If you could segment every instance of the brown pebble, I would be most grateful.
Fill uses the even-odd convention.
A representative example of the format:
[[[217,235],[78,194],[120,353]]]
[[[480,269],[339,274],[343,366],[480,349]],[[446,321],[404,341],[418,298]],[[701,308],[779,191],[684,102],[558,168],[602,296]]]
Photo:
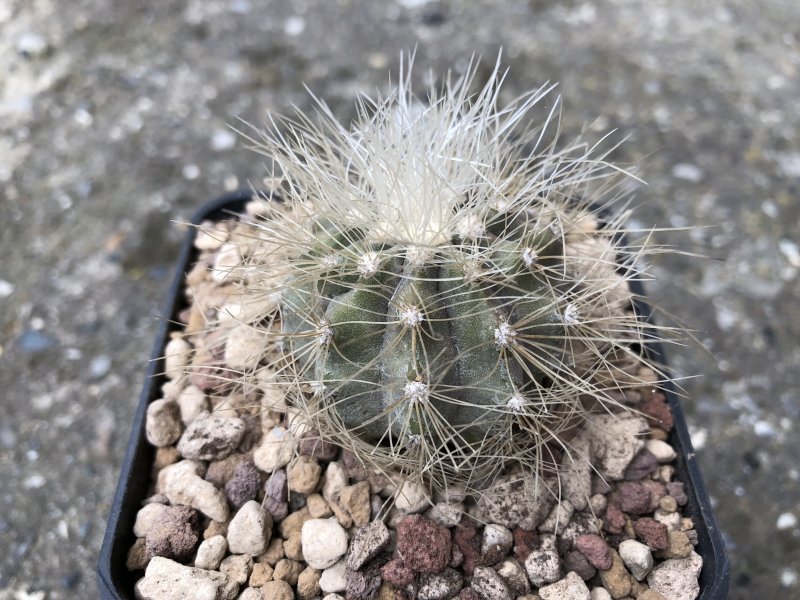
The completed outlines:
[[[173,446],[157,448],[153,465],[153,471],[159,471],[165,467],[178,462],[181,458],[179,451]]]
[[[223,459],[210,462],[204,478],[218,487],[224,487],[234,475],[238,466],[243,462],[247,461],[246,455],[239,453],[235,453]]]
[[[674,498],[679,506],[684,506],[688,500],[687,496],[684,489],[684,484],[681,482],[675,481],[677,482],[670,482],[666,484],[666,488],[668,493]]]
[[[285,556],[292,560],[300,561],[304,560],[302,550],[301,531],[294,531],[283,543]]]
[[[675,499],[671,496],[663,496],[659,501],[659,507],[663,512],[674,513],[677,509],[677,503]]]
[[[652,439],[665,442],[668,440],[669,434],[662,429],[658,428],[651,428],[649,431],[649,438]]]
[[[566,553],[563,560],[564,569],[567,573],[572,571],[579,575],[585,582],[589,580],[597,573],[596,569],[589,561],[583,553],[577,550],[573,550]]]
[[[222,523],[212,520],[203,532],[203,539],[205,540],[209,539],[218,535],[227,536],[228,522]]]
[[[300,455],[288,465],[287,472],[288,486],[289,490],[302,494],[309,494],[315,491],[320,479],[322,473],[322,469],[317,460],[310,456]]]
[[[512,551],[516,554],[520,561],[524,562],[533,549],[538,548],[539,542],[539,535],[534,531],[517,528],[513,530],[514,546]]]
[[[667,494],[666,488],[662,483],[649,479],[645,479],[640,483],[649,491],[650,497],[649,505],[647,513],[655,511],[661,498]]]
[[[126,562],[126,567],[129,571],[144,570],[149,562],[146,550],[145,538],[137,538],[136,540],[129,550]]]
[[[344,487],[341,491],[339,501],[342,506],[350,515],[356,527],[361,527],[369,523],[371,514],[370,495],[370,487],[368,482],[363,481],[353,485]]]
[[[299,443],[298,450],[300,455],[306,455],[323,462],[327,462],[333,460],[337,455],[339,451],[339,447],[332,443],[321,438],[317,431],[311,431],[303,435]]]
[[[278,581],[280,580],[285,581],[292,586],[296,586],[300,574],[303,570],[303,565],[298,561],[287,559],[282,559],[274,566],[273,580]]]
[[[405,565],[401,559],[395,558],[386,563],[381,569],[381,573],[384,580],[397,587],[405,587],[414,581],[415,575],[414,571]]]
[[[307,497],[306,507],[308,507],[310,515],[314,518],[327,518],[333,515],[333,513],[327,501],[319,494],[312,494]]]
[[[481,548],[481,536],[478,535],[477,528],[473,522],[467,519],[462,519],[458,525],[452,531],[452,543],[458,547],[462,555],[462,568],[468,574],[472,574],[479,561]]]
[[[676,559],[688,557],[692,550],[692,545],[687,535],[684,531],[668,531],[668,546],[663,552],[663,556],[668,559]]]
[[[611,549],[612,557],[612,564],[610,568],[606,570],[599,570],[601,580],[604,586],[614,599],[619,599],[629,595],[631,588],[631,582],[632,578],[626,569],[620,555],[615,551]]]
[[[658,462],[655,456],[648,449],[643,449],[636,454],[626,469],[624,475],[625,479],[629,481],[638,481],[646,477],[655,472],[658,467]]]
[[[249,581],[249,587],[260,587],[272,579],[274,568],[265,562],[256,562],[253,566]]]
[[[656,591],[651,589],[647,589],[638,596],[637,600],[667,600],[662,594]]]
[[[265,552],[257,557],[255,561],[265,563],[273,567],[282,559],[285,557],[284,548],[284,540],[278,537],[273,537],[270,542]]]
[[[286,540],[293,532],[301,530],[304,523],[312,518],[307,507],[303,507],[303,508],[288,515],[284,520],[279,523],[278,527],[280,535]]]
[[[309,600],[321,594],[321,589],[319,583],[321,575],[321,571],[307,566],[300,574],[297,581],[297,597],[301,600]]]

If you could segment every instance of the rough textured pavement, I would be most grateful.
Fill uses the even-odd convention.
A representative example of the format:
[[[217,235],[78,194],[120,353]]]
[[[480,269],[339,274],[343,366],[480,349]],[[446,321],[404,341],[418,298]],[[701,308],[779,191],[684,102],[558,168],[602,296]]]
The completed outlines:
[[[493,58],[502,44],[509,68],[508,97],[549,80],[558,81],[565,100],[564,132],[616,130],[629,138],[615,158],[640,165],[638,224],[699,229],[659,235],[659,240],[711,258],[674,257],[656,262],[657,283],[648,287],[663,309],[697,329],[702,345],[672,349],[673,362],[686,379],[686,407],[705,475],[733,562],[731,599],[800,596],[800,446],[798,436],[800,365],[800,224],[800,4],[789,0],[710,2],[690,0],[652,1],[335,1],[179,0],[174,2],[0,1],[0,238],[0,599],[95,598],[94,566],[165,288],[182,232],[171,221],[185,219],[208,197],[262,179],[262,162],[225,128],[241,119],[259,124],[268,110],[286,112],[292,104],[310,106],[304,82],[343,118],[351,117],[356,93],[386,88],[400,51],[417,46],[418,79],[452,65],[462,70],[472,52]]]

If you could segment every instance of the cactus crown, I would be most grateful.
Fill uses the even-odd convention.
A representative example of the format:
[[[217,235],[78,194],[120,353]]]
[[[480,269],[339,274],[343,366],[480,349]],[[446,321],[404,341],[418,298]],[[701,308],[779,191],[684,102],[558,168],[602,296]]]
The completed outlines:
[[[622,241],[628,211],[621,186],[625,173],[605,160],[608,154],[580,140],[560,149],[557,144],[560,105],[548,86],[524,95],[503,109],[497,105],[503,76],[497,66],[480,92],[470,94],[476,71],[474,63],[462,78],[432,90],[424,104],[411,92],[409,75],[402,72],[396,90],[386,98],[359,100],[357,123],[347,129],[321,101],[318,117],[274,120],[254,141],[258,150],[269,157],[280,182],[281,203],[271,203],[254,225],[242,294],[276,299],[273,312],[250,320],[264,332],[273,356],[274,382],[285,386],[290,406],[323,435],[351,450],[371,467],[424,481],[429,488],[443,489],[456,485],[475,491],[514,462],[537,473],[554,463],[590,410],[609,409],[626,389],[643,385],[636,374],[642,360],[638,349],[647,341],[646,328],[634,310],[627,280],[642,277],[639,258],[653,248]],[[551,102],[538,126],[528,125],[533,110]]]

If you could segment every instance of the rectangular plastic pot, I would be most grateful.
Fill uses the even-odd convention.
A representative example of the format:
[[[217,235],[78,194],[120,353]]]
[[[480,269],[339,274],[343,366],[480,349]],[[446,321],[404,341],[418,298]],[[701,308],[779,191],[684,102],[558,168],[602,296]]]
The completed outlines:
[[[170,287],[139,402],[133,418],[131,436],[123,462],[116,492],[110,513],[97,568],[97,580],[102,600],[133,600],[136,577],[125,566],[128,551],[135,540],[132,529],[135,517],[148,491],[154,451],[145,438],[145,417],[147,405],[156,399],[163,381],[164,366],[161,357],[170,331],[176,328],[177,315],[185,306],[183,291],[184,279],[196,256],[193,245],[196,229],[189,229],[180,252],[175,275]],[[667,397],[673,412],[674,425],[669,441],[679,454],[675,463],[677,479],[684,483],[688,499],[686,511],[694,521],[699,543],[696,548],[704,562],[699,581],[701,589],[699,600],[724,600],[727,596],[729,581],[729,565],[722,540],[691,443],[684,415],[673,390],[667,389]],[[255,196],[252,192],[244,191],[227,194],[207,204],[197,212],[191,222],[196,225],[206,220],[221,220],[233,213],[241,213],[246,203]],[[665,357],[660,346],[655,344],[647,348],[653,357],[665,364]],[[643,295],[641,282],[632,282],[631,287],[636,294]],[[642,303],[637,309],[651,319],[649,308]]]

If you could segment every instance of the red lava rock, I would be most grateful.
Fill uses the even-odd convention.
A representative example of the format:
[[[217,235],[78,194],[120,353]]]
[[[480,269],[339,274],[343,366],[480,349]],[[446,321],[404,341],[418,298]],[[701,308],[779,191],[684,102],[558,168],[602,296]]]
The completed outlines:
[[[576,547],[579,552],[585,556],[589,563],[597,569],[605,571],[611,568],[613,561],[613,557],[612,552],[607,543],[599,536],[595,534],[581,534],[576,539]]]
[[[261,486],[261,477],[259,471],[253,464],[248,461],[244,461],[237,466],[232,477],[226,484],[224,488],[225,495],[230,503],[234,508],[238,509],[250,500],[256,499],[258,491]]]
[[[461,521],[452,532],[453,542],[461,552],[463,558],[463,562],[462,566],[464,571],[469,574],[473,573],[474,569],[479,563],[481,547],[481,539],[477,532],[477,527],[473,522],[467,519],[462,519]]]
[[[449,530],[419,515],[415,514],[406,517],[397,524],[397,535],[396,554],[404,561],[405,565],[416,571],[426,573],[439,573],[446,567],[450,559],[451,542]]]
[[[604,528],[608,533],[619,534],[625,526],[626,521],[624,514],[615,502],[609,502],[607,506],[604,521]]]
[[[642,449],[631,461],[626,469],[624,476],[627,481],[638,481],[643,479],[648,476],[656,470],[658,466],[658,462],[655,456],[646,449]]]
[[[299,443],[299,454],[310,456],[320,461],[327,462],[333,460],[338,455],[339,447],[332,443],[320,437],[318,431],[310,431],[303,436]]]
[[[647,513],[651,500],[651,493],[646,487],[639,483],[625,481],[620,484],[614,494],[619,505],[622,511],[634,515],[641,515]]]
[[[666,484],[666,489],[669,495],[673,497],[676,501],[679,506],[685,505],[688,500],[687,496],[684,489],[684,483],[675,481],[677,482],[670,482]]]
[[[588,560],[584,554],[576,550],[567,552],[564,556],[564,568],[566,572],[575,572],[585,581],[590,580],[596,573],[596,569]]]
[[[633,522],[633,528],[638,538],[650,548],[653,550],[665,550],[668,546],[668,529],[666,525],[646,516]]]
[[[661,498],[667,495],[667,490],[664,484],[648,479],[641,482],[641,483],[648,491],[650,495],[650,500],[648,510],[645,512],[652,512],[656,509]]]
[[[155,520],[146,537],[145,544],[147,559],[157,556],[164,557],[179,562],[186,562],[190,560],[200,539],[199,530],[199,517],[197,511],[187,506],[170,506]]]
[[[381,568],[381,573],[384,580],[394,586],[399,587],[404,587],[412,583],[415,577],[414,571],[406,566],[401,559],[392,559]]]
[[[535,531],[517,528],[513,530],[514,546],[513,551],[523,563],[531,552],[538,547],[539,537]]]
[[[642,405],[639,408],[646,417],[649,423],[668,432],[673,428],[673,418],[671,409],[663,393],[659,392],[652,393],[648,400]]]
[[[483,600],[479,594],[470,588],[465,588],[461,590],[461,591],[458,597],[461,600]]]

